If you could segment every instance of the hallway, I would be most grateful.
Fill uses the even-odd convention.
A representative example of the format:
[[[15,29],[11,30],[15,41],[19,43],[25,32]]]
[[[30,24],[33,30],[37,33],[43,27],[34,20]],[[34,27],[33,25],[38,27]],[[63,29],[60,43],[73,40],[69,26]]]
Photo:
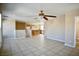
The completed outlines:
[[[18,39],[20,38],[16,39],[4,39],[4,42],[3,47],[1,51],[0,55],[5,56],[69,56],[70,54],[70,56],[74,55],[72,56],[77,55],[79,55],[79,49],[73,48],[71,48],[64,46],[64,43],[52,40],[45,38],[44,37],[40,35],[40,36],[35,37],[31,38],[22,38]]]

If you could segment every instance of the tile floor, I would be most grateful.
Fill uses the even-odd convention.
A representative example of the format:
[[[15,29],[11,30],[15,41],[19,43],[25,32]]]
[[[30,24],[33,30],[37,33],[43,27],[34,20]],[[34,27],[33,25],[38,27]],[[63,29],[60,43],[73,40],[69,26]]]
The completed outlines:
[[[0,51],[1,51],[0,54],[2,56],[78,56],[79,54],[79,49],[75,48],[71,48],[64,46],[64,43],[52,40],[45,38],[42,36],[38,36],[36,37],[29,38],[25,38],[11,39],[4,39],[4,42],[3,47]]]

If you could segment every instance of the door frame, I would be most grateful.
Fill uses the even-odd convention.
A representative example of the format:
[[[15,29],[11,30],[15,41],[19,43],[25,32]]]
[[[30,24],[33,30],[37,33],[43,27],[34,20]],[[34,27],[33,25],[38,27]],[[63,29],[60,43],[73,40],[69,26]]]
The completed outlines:
[[[76,48],[76,27],[77,17],[79,18],[79,16],[77,16],[76,15],[74,22],[74,45]]]

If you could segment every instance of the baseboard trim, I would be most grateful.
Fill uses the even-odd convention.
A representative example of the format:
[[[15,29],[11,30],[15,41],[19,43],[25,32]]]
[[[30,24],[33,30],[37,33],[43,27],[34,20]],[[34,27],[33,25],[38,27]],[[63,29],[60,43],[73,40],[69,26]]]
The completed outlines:
[[[60,41],[61,42],[65,42],[65,41],[57,39],[47,36],[46,38],[53,40]]]
[[[72,48],[74,48],[76,47],[69,44],[64,43],[66,44],[64,45]]]

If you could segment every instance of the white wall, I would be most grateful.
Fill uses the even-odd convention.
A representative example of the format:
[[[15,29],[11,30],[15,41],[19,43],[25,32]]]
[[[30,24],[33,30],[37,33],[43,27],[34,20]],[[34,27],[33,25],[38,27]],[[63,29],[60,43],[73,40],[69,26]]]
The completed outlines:
[[[45,36],[48,36],[46,37],[53,40],[62,41],[60,42],[65,42],[65,18],[64,17],[66,16],[62,15],[60,16],[58,16],[54,21],[54,19],[46,21],[45,28],[45,33],[46,31]]]
[[[15,38],[15,20],[3,20],[3,37],[6,38]]]
[[[75,23],[75,17],[78,16],[79,16],[79,9],[75,10],[73,10],[66,13],[65,16],[65,44],[66,46],[75,47],[75,43],[76,45],[75,40],[77,40],[73,38],[75,38],[74,35]]]

